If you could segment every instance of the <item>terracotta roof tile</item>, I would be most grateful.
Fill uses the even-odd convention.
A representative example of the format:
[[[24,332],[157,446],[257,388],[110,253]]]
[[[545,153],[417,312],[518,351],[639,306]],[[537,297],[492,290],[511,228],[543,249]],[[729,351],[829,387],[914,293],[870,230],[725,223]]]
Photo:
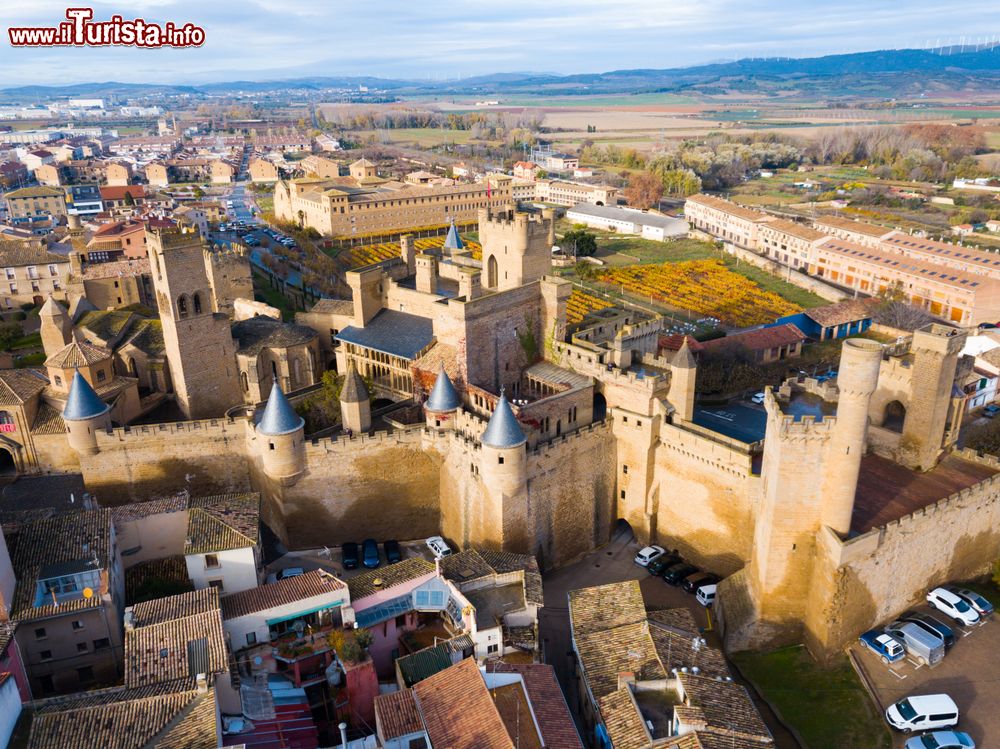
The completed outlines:
[[[634,624],[645,621],[646,615],[644,603],[638,581],[632,580],[571,591],[569,595],[569,607],[574,636],[578,636],[627,624]]]
[[[876,299],[856,299],[806,310],[804,314],[823,327],[829,327],[871,318],[880,301]]]
[[[300,575],[228,595],[221,600],[222,618],[229,620],[250,614],[324,595],[335,594],[346,601],[347,585],[336,577],[322,570],[313,570]]]
[[[26,369],[18,370],[0,370],[0,405],[20,405],[38,395],[48,384],[47,378],[41,372]]]
[[[708,352],[744,348],[751,351],[763,351],[769,349],[803,342],[807,338],[798,327],[790,323],[770,327],[761,328],[706,341],[702,343],[702,350]]]
[[[650,632],[650,626],[645,620],[641,622],[592,632],[583,635],[573,634],[582,670],[592,693],[597,699],[618,689],[619,673],[635,673],[637,680],[662,679],[667,677],[667,673],[660,661],[659,656]]]
[[[539,726],[545,746],[562,749],[584,749],[581,740],[552,666],[545,664],[512,664],[500,662],[490,668],[498,672],[512,672],[522,675],[532,709]]]
[[[204,589],[157,599],[136,604],[132,607],[134,627],[139,628],[219,610],[219,592],[214,588],[210,587]]]
[[[92,365],[110,359],[112,354],[109,350],[84,341],[74,341],[54,354],[45,361],[45,366],[61,369],[75,369]]]
[[[442,749],[472,747],[479,749],[513,749],[514,745],[492,700],[474,659],[467,659],[415,685],[412,690],[431,744]]]
[[[352,602],[356,602],[363,598],[380,590],[384,590],[428,574],[435,573],[435,565],[422,558],[414,557],[383,568],[368,571],[351,578],[347,582]],[[381,581],[377,587],[375,581]]]
[[[377,696],[375,700],[375,712],[376,724],[379,738],[384,742],[412,733],[423,732],[423,725],[414,700],[412,690],[404,689],[399,691]]]
[[[174,693],[36,714],[32,722],[28,749],[110,749],[144,749],[155,746],[159,749],[209,749],[217,746],[215,720],[216,706],[214,692],[200,694],[194,690]]]
[[[212,675],[224,672],[228,667],[228,657],[219,609],[210,610],[174,619],[163,619],[151,624],[125,632],[124,663],[125,685],[130,688],[163,682],[187,683],[189,689],[195,687],[197,674],[205,673],[211,682]],[[183,602],[176,605],[168,601],[155,602],[158,608],[150,614],[154,619],[168,614],[171,608],[183,613],[186,609],[194,610],[205,601],[186,598],[192,594],[182,594]]]
[[[766,743],[773,741],[770,733],[753,704],[745,687],[734,682],[720,681],[704,676],[697,676],[690,674],[679,674],[678,677],[685,693],[685,703],[693,707],[700,709],[712,733],[740,737]]]
[[[192,499],[189,508],[187,533],[184,554],[201,554],[255,546],[259,537],[260,495],[256,493],[237,493]]]
[[[604,724],[614,749],[644,749],[651,745],[651,740],[640,714],[627,688],[623,687],[598,698],[598,707]]]

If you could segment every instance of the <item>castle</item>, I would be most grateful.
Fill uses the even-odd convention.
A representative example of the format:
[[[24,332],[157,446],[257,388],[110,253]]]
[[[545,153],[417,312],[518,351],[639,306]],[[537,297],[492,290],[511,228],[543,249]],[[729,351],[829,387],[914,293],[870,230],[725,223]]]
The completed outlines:
[[[527,214],[508,206],[478,212],[482,260],[472,257],[454,226],[442,248],[416,253],[411,237],[403,236],[400,257],[347,273],[352,300],[323,300],[291,324],[257,317],[235,322],[225,314],[196,234],[152,231],[147,241],[173,401],[187,420],[138,424],[86,364],[60,371],[66,393],[59,401],[54,373],[4,372],[5,414],[16,427],[0,434],[0,445],[24,472],[79,471],[102,505],[128,503],[186,488],[198,496],[255,490],[264,497],[264,519],[290,548],[309,548],[365,538],[413,538],[441,533],[459,546],[534,554],[544,568],[559,566],[604,543],[618,523],[628,523],[640,540],[678,547],[691,560],[726,576],[719,590],[718,614],[731,648],[803,639],[818,653],[833,652],[858,632],[908,606],[932,583],[982,572],[1000,553],[997,463],[954,450],[963,407],[953,382],[968,371],[960,330],[935,324],[890,347],[866,338],[845,341],[837,384],[793,380],[766,396],[767,428],[749,442],[714,429],[694,400],[698,363],[686,343],[670,358],[658,356],[661,319],[623,308],[601,310],[570,329],[565,318],[572,284],[550,274],[555,219],[551,213]],[[343,429],[331,437],[311,439],[293,405],[296,389],[326,368],[344,373],[340,402]],[[89,352],[69,317],[50,307],[42,337]],[[239,344],[238,327],[250,321],[267,331],[259,348]],[[105,377],[129,379],[130,368],[114,353]],[[805,398],[824,401],[823,415],[802,415],[798,405]]]

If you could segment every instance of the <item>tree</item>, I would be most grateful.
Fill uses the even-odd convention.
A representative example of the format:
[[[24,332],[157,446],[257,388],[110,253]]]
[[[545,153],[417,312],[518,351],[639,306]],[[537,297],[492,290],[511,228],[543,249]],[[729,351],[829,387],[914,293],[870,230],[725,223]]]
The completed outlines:
[[[588,231],[581,225],[576,225],[563,236],[561,246],[565,254],[568,254],[575,249],[575,256],[580,257],[594,256],[597,250],[596,236],[592,233]]]
[[[624,190],[624,194],[630,206],[647,209],[657,205],[664,192],[664,185],[662,179],[659,175],[646,171],[631,175],[628,185]]]
[[[124,204],[127,206],[135,206],[135,200],[131,192],[127,191],[124,194]]]

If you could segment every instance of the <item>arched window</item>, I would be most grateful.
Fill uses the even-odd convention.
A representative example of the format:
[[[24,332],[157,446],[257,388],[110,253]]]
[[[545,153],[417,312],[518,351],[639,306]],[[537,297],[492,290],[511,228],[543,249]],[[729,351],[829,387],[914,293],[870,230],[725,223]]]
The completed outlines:
[[[242,388],[244,392],[248,392],[249,388],[249,385],[247,372],[241,372],[241,378]]]
[[[193,295],[193,308],[194,314],[200,314],[202,311],[202,307],[200,295],[198,292]]]
[[[128,364],[128,369],[130,376],[134,377],[138,377],[138,371],[136,362],[133,357],[129,357]]]
[[[186,295],[181,295],[178,299],[177,303],[178,317],[182,319],[187,317],[188,313],[188,301]]]
[[[300,360],[296,357],[293,361],[293,389],[300,388],[302,384],[301,379],[301,367]]]
[[[498,279],[498,266],[497,261],[494,255],[490,255],[487,264],[487,287],[492,289],[496,288]]]

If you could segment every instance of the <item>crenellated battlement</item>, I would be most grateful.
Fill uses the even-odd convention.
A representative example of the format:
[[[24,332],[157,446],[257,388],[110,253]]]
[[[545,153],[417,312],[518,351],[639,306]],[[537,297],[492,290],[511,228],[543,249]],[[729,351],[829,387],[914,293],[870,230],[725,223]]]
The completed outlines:
[[[797,419],[793,416],[784,414],[771,388],[767,387],[765,391],[765,399],[764,403],[768,416],[767,438],[773,436],[783,439],[815,439],[828,440],[833,434],[836,423],[836,417],[826,416],[819,420],[810,415]]]
[[[132,442],[176,436],[190,439],[199,436],[208,436],[230,434],[234,437],[244,437],[250,422],[245,418],[219,418],[209,419],[137,425],[119,427],[97,432],[98,444],[104,443],[110,448],[112,442]]]

